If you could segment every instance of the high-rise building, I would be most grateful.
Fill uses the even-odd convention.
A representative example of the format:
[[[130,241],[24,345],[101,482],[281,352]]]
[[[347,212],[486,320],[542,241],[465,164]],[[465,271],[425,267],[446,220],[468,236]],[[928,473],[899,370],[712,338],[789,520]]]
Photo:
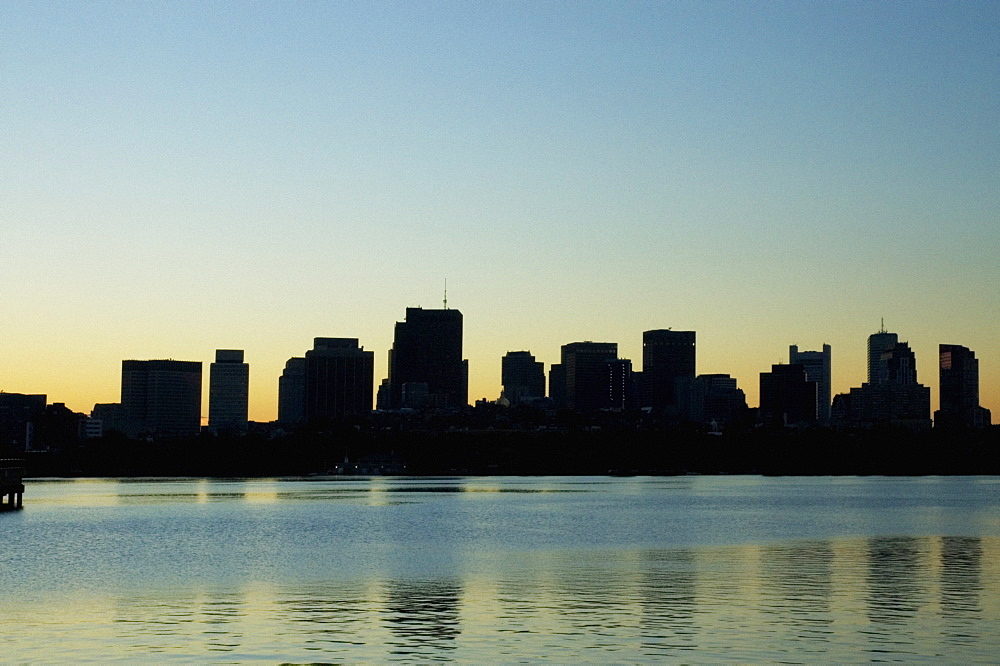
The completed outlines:
[[[790,345],[789,352],[789,363],[803,366],[806,373],[806,379],[817,384],[817,419],[822,426],[830,423],[831,397],[831,348],[830,344],[824,344],[821,351],[799,351],[798,345]]]
[[[682,409],[684,419],[694,423],[724,425],[738,419],[744,418],[747,412],[747,406],[744,392],[738,388],[736,379],[727,374],[706,374],[690,379],[680,379],[677,383],[679,405]]]
[[[305,354],[305,417],[308,422],[352,415],[364,415],[371,412],[374,386],[374,353],[359,346],[357,338],[314,338],[314,348]]]
[[[973,351],[961,345],[939,344],[939,409],[934,416],[934,427],[952,427],[981,428],[991,425],[991,411],[979,406],[979,381],[978,362]]]
[[[641,406],[659,408],[676,406],[676,383],[678,379],[694,378],[696,369],[696,333],[692,331],[675,331],[667,330],[651,330],[643,332],[643,360],[641,394]]]
[[[305,393],[306,361],[304,357],[293,357],[288,360],[279,379],[278,392],[278,421],[285,426],[292,426],[304,423],[306,419],[306,413],[305,409],[306,399]]]
[[[216,350],[215,362],[210,365],[209,396],[209,426],[213,431],[222,432],[243,433],[248,429],[249,365],[245,363],[243,350]]]
[[[468,361],[462,358],[463,328],[463,318],[461,312],[453,309],[427,310],[418,307],[406,309],[405,321],[396,323],[393,346],[389,354],[389,377],[392,408],[403,407],[403,385],[414,382],[427,384],[427,407],[463,407],[468,405]]]
[[[126,424],[126,434],[132,437],[146,436],[161,437],[193,436],[199,434],[201,422],[202,363],[191,361],[159,360],[122,360],[122,375],[121,402]]]
[[[883,328],[868,337],[868,384],[879,384],[888,381],[888,368],[882,355],[893,348],[898,342],[898,334],[886,332]]]
[[[0,392],[0,445],[7,445],[19,451],[27,451],[31,450],[34,437],[34,429],[37,422],[44,414],[47,403],[47,396],[43,394],[24,394]]]
[[[787,365],[773,365],[770,373],[760,373],[760,421],[766,424],[776,426],[795,426],[815,424],[817,411],[816,406],[817,386],[816,382],[807,380],[805,368],[797,363]]]
[[[581,412],[593,411],[612,407],[611,378],[608,363],[617,360],[617,343],[593,342],[587,341],[566,344],[561,347],[561,373],[564,377],[565,407]],[[550,384],[550,391],[554,397],[558,391]]]
[[[526,400],[545,397],[545,381],[544,364],[536,360],[529,350],[509,352],[502,358],[502,375],[503,395],[513,406]]]
[[[901,427],[914,430],[923,430],[930,427],[930,389],[918,383],[917,378],[915,355],[906,342],[898,342],[896,334],[882,330],[869,337],[868,352],[869,381],[858,387],[852,388],[847,396],[838,396],[837,424],[866,427]]]

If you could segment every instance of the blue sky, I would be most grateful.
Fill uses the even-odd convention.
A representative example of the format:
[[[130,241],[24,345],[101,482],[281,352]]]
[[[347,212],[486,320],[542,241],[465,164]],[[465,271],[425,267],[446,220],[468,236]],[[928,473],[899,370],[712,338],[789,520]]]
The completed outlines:
[[[864,379],[864,344],[881,320],[916,349],[920,381],[937,389],[937,344],[965,344],[981,358],[983,403],[1000,413],[1000,220],[1000,5],[994,2],[804,3],[666,2],[326,3],[296,2],[10,2],[0,5],[0,271],[6,289],[0,307],[0,390],[44,393],[81,411],[118,399],[121,358],[211,359],[215,348],[245,348],[251,367],[252,416],[263,421],[275,416],[277,376],[287,357],[301,354],[316,336],[351,336],[376,353],[376,376],[383,377],[394,324],[409,306],[438,307],[447,277],[450,305],[464,312],[471,399],[498,396],[500,358],[507,350],[530,349],[547,364],[558,360],[559,345],[576,340],[613,340],[639,367],[642,330],[667,327],[698,332],[698,371],[733,373],[755,405],[759,372],[787,358],[787,346],[833,344],[835,393]]]

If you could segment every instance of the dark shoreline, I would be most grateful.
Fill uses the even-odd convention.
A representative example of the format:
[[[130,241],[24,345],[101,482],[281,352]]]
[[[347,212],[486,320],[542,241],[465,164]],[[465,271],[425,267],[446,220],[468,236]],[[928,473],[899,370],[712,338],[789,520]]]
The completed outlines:
[[[762,430],[718,435],[681,429],[650,431],[615,430],[469,431],[408,431],[375,433],[351,429],[338,432],[299,432],[276,438],[254,435],[231,437],[204,435],[192,438],[139,441],[114,436],[86,441],[57,451],[14,454],[25,459],[25,477],[189,477],[254,478],[284,476],[337,475],[338,466],[349,475],[464,476],[672,476],[688,474],[753,474],[773,476],[857,476],[1000,475],[1000,427],[978,430],[911,432],[904,430]]]

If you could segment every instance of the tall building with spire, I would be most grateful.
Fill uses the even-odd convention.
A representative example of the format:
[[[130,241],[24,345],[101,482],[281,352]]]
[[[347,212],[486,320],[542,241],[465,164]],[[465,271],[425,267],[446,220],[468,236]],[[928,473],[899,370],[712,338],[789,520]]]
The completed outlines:
[[[884,322],[879,331],[869,336],[868,341],[868,384],[881,384],[888,380],[888,370],[882,355],[893,348],[898,342],[898,334],[885,331]]]
[[[396,323],[392,348],[389,353],[389,401],[393,409],[404,407],[404,389],[412,383],[411,391],[426,396],[425,406],[448,408],[468,406],[468,361],[463,358],[463,315],[458,309],[424,309],[417,307],[406,309],[405,321]],[[426,395],[424,389],[419,384],[426,384]]]

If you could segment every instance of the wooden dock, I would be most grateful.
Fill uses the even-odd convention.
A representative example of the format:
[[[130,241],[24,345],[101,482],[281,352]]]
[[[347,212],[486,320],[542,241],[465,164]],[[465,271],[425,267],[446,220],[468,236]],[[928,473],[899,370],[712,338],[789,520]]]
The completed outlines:
[[[22,509],[22,498],[24,490],[23,479],[24,472],[23,461],[15,459],[0,459],[0,511]]]

